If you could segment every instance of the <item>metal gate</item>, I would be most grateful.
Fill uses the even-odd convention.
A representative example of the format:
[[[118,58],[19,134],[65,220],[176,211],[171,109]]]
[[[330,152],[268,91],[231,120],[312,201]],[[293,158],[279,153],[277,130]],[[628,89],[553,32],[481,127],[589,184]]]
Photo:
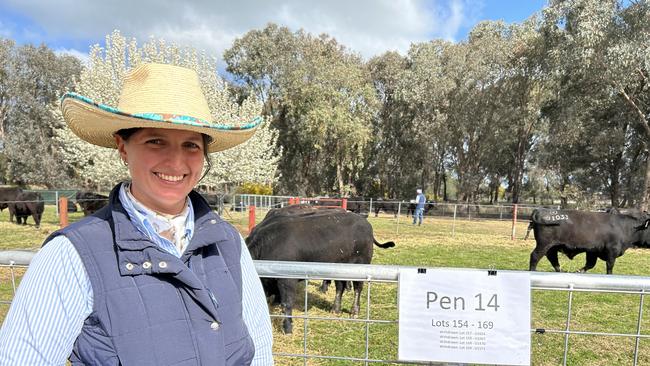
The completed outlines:
[[[322,364],[406,364],[394,358],[382,358],[373,356],[372,350],[374,346],[370,334],[371,326],[380,324],[397,325],[397,315],[384,318],[373,317],[371,308],[382,304],[373,304],[373,296],[378,285],[396,286],[400,269],[409,267],[378,265],[366,265],[290,262],[256,261],[256,267],[260,277],[279,278],[291,278],[305,280],[302,314],[291,317],[302,322],[302,327],[294,327],[294,333],[302,333],[303,346],[300,352],[274,352],[277,365],[296,364],[307,364],[312,361]],[[623,364],[639,365],[640,341],[649,339],[650,335],[642,333],[645,294],[650,288],[650,277],[536,272],[531,272],[531,291],[561,291],[567,295],[563,326],[554,328],[531,328],[532,335],[557,334],[563,337],[563,346],[560,364],[567,365],[567,356],[573,337],[594,336],[620,337],[632,340],[633,359]],[[638,297],[638,310],[628,312],[628,317],[633,317],[636,324],[636,332],[619,332],[585,331],[572,329],[572,315],[574,295],[581,292],[600,293],[610,293]],[[347,316],[324,316],[310,313],[310,298],[314,296],[309,290],[311,282],[319,281],[324,279],[366,282],[365,301],[365,315],[358,318],[351,318]],[[325,354],[312,350],[308,345],[311,337],[310,326],[316,322],[355,322],[366,329],[361,355]],[[15,291],[17,277],[29,263],[34,253],[19,251],[0,252],[0,268],[3,272],[0,288]],[[10,304],[10,299],[3,297],[0,304]],[[272,314],[272,318],[284,318],[283,314]]]

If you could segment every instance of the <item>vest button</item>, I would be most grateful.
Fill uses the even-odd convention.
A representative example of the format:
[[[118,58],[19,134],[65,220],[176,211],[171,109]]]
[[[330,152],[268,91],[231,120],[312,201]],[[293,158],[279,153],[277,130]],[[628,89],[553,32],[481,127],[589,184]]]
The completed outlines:
[[[212,224],[216,224],[217,222],[217,220],[215,219],[211,219],[210,222]]]
[[[149,269],[151,267],[151,263],[147,261],[145,261],[142,265],[143,268],[145,269]]]
[[[216,331],[217,330],[218,330],[220,326],[218,322],[215,321],[211,323],[210,326],[211,329]]]
[[[159,261],[159,267],[163,269],[166,268],[167,268],[167,263],[165,261],[161,261],[160,263]]]
[[[125,266],[128,271],[130,271],[134,269],[134,265],[131,263],[127,263]]]

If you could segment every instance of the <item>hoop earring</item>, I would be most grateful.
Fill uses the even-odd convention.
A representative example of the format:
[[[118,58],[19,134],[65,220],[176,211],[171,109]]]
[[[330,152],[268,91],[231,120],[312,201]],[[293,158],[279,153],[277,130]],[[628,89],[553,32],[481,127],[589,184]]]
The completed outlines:
[[[122,163],[125,167],[128,167],[128,162],[125,160],[124,159],[120,159]]]

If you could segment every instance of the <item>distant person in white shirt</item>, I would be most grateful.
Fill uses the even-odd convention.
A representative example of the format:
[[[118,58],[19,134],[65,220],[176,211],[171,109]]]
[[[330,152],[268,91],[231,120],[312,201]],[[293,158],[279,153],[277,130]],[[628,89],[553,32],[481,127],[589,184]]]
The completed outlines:
[[[419,226],[420,224],[421,226],[423,219],[423,214],[426,201],[426,198],[423,193],[421,189],[417,189],[416,192],[416,197],[414,201],[415,205],[416,205],[415,208],[413,216],[413,224],[414,226],[417,222]]]
[[[132,180],[117,184],[111,192],[108,205],[80,221],[52,234],[34,258],[21,283],[0,331],[0,365],[65,365],[67,360],[73,365],[212,365],[217,366],[272,365],[272,335],[269,314],[262,287],[249,253],[240,234],[211,210],[207,203],[193,188],[210,167],[209,153],[225,150],[246,141],[254,132],[261,119],[257,118],[244,126],[232,128],[214,123],[196,73],[191,69],[161,64],[140,64],[125,77],[121,96],[117,108],[96,103],[80,95],[69,93],[63,97],[61,107],[65,121],[74,133],[87,142],[117,150],[122,161],[128,168]]]

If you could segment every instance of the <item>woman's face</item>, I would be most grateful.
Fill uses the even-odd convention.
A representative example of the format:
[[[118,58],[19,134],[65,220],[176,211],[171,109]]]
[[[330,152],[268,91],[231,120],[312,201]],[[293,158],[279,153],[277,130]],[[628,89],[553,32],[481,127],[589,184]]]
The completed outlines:
[[[142,128],[129,137],[127,141],[115,134],[115,138],[122,160],[128,163],[128,167],[132,179],[131,192],[136,199],[151,209],[165,214],[177,214],[183,211],[186,197],[199,180],[201,176],[204,160],[204,147],[202,135],[196,132],[166,129]]]

